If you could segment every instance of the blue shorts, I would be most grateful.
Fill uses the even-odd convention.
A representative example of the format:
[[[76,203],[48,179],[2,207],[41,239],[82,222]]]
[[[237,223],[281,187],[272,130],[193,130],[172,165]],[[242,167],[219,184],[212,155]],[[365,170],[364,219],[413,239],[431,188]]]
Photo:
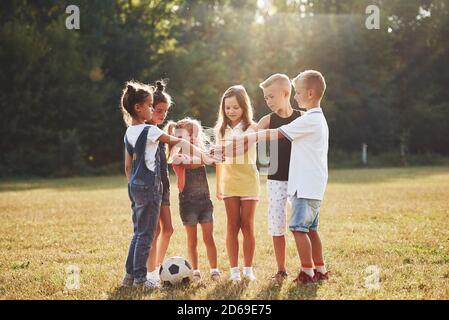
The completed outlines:
[[[292,207],[292,213],[289,226],[290,231],[304,232],[307,233],[311,230],[315,232],[318,228],[318,223],[319,211],[321,203],[321,200],[308,199],[302,198],[297,198],[295,194],[291,199]]]

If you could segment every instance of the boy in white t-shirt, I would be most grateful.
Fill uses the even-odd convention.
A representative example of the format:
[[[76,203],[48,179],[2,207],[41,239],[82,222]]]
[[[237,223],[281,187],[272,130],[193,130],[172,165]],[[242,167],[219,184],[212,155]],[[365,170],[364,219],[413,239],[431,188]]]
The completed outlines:
[[[319,280],[328,280],[328,275],[323,258],[321,241],[317,230],[320,205],[323,198],[328,178],[327,158],[329,133],[327,123],[321,108],[320,104],[326,88],[326,84],[324,78],[320,72],[312,70],[301,72],[293,81],[295,92],[295,99],[301,107],[307,110],[304,115],[288,124],[276,129],[264,130],[237,138],[223,149],[217,149],[217,153],[225,151],[226,155],[239,154],[246,144],[250,144],[260,141],[288,138],[292,143],[289,175],[288,180],[288,192],[292,201],[292,214],[289,226],[294,235],[301,264],[301,270],[294,282],[300,284],[314,283]]]

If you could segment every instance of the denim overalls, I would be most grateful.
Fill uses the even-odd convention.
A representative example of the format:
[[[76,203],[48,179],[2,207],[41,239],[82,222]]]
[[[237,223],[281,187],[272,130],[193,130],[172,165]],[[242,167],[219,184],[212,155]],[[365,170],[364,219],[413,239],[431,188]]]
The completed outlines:
[[[179,193],[179,206],[181,219],[184,225],[194,225],[198,224],[209,223],[213,221],[213,205],[210,199],[210,195],[205,165],[195,169],[186,169],[185,174],[185,185],[183,191]]]
[[[147,141],[147,137],[150,126],[145,126],[137,140],[134,149],[125,136],[125,144],[127,151],[133,158],[131,176],[128,185],[128,191],[131,202],[132,214],[132,218],[134,229],[134,234],[129,249],[128,256],[126,262],[126,273],[134,277],[134,283],[141,283],[146,281],[147,270],[146,265],[149,252],[156,230],[159,215],[162,196],[162,186],[160,168],[160,148],[157,148],[155,156],[155,172],[150,171],[147,167],[145,161],[145,152]]]

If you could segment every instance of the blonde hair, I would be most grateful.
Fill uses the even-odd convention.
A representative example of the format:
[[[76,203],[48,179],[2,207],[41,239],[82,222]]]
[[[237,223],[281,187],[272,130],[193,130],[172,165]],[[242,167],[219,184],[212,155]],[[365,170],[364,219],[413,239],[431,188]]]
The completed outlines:
[[[272,85],[277,83],[286,87],[291,93],[291,82],[288,76],[284,74],[276,73],[267,78],[267,79],[259,84],[259,88],[265,89]]]
[[[180,120],[176,122],[170,121],[165,125],[164,130],[167,134],[173,136],[176,129],[184,129],[188,132],[189,136],[193,138],[193,144],[202,150],[205,150],[205,143],[208,141],[200,122],[198,120],[188,117]],[[172,149],[170,145],[167,150],[168,156]]]
[[[323,76],[319,71],[313,70],[307,70],[302,72],[296,77],[292,80],[295,87],[300,80],[308,90],[313,90],[318,94],[318,98],[321,99],[324,95],[326,88],[326,84],[325,80]]]
[[[230,122],[225,113],[225,99],[232,97],[236,97],[238,104],[242,108],[243,112],[242,117],[243,127],[243,131],[245,131],[252,125],[256,123],[253,120],[253,110],[251,102],[246,90],[243,85],[236,85],[232,86],[226,90],[222,97],[218,114],[218,119],[215,127],[216,135],[218,139],[222,139],[224,137],[226,129]]]

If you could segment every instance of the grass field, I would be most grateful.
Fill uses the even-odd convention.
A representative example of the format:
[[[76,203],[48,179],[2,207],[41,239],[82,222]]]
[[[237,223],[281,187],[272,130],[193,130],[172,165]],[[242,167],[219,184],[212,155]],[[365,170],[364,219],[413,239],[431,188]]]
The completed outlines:
[[[299,264],[292,235],[288,234],[287,263],[290,279],[278,287],[267,280],[276,270],[271,240],[267,232],[267,211],[266,188],[262,188],[262,197],[256,215],[256,251],[254,267],[258,280],[249,284],[231,285],[227,280],[229,267],[225,249],[225,213],[223,203],[215,201],[215,236],[219,253],[219,267],[224,270],[223,281],[217,284],[205,279],[202,284],[164,290],[147,294],[118,288],[123,274],[123,267],[132,230],[125,177],[101,177],[46,180],[17,180],[0,182],[0,299],[292,299],[449,299],[449,167],[422,167],[401,169],[335,170],[330,172],[330,179],[320,216],[320,227],[325,255],[332,277],[328,283],[299,288],[290,282],[296,274]],[[178,213],[177,194],[172,176],[172,212],[175,228],[168,254],[186,256],[185,235]],[[66,269],[79,267],[79,289],[66,289],[66,282],[74,277]],[[208,270],[204,247],[200,241],[200,264],[204,274]],[[380,277],[378,287],[372,280],[378,270]],[[208,181],[214,186],[214,178],[211,174]]]

